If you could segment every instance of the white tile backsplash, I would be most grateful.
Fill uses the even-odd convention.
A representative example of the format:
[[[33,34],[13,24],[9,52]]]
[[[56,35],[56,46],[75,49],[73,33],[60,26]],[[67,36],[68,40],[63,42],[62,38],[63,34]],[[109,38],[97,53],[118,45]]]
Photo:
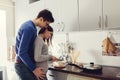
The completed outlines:
[[[119,60],[120,62],[120,56],[102,56],[102,42],[108,35],[108,33],[109,31],[84,31],[82,32],[70,32],[69,35],[69,41],[73,43],[76,43],[75,46],[76,51],[80,51],[80,55],[77,60],[79,62],[87,63],[92,62],[97,63],[95,64],[100,64],[114,66],[120,66]],[[119,33],[120,31],[110,31],[112,34],[109,35],[109,36],[112,41],[112,42],[119,43],[120,43],[120,35]],[[66,41],[65,37],[66,39],[65,34],[63,37],[63,34],[59,34],[57,37],[57,34],[55,34],[56,38],[54,38],[54,40],[56,43],[57,45],[57,42],[64,42]],[[59,36],[61,35],[62,37]],[[57,38],[58,37],[60,38]]]

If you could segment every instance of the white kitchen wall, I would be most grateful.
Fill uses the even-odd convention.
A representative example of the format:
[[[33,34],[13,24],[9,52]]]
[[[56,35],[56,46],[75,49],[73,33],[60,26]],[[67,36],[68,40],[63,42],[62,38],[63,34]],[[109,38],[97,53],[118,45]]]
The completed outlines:
[[[77,62],[86,63],[94,62],[96,64],[100,64],[112,66],[120,66],[120,56],[102,56],[102,42],[107,36],[110,37],[111,41],[114,43],[120,43],[120,31],[81,31],[82,32],[70,32],[69,35],[69,42],[75,43],[74,44],[74,46],[76,51],[80,51],[80,55],[77,60]],[[52,40],[55,41],[56,45],[58,41],[60,44],[60,41],[64,43],[67,41],[65,41],[66,36],[62,36],[63,34],[61,36],[63,37],[59,37],[60,35],[59,33],[59,35],[57,34],[54,35],[57,37]],[[52,46],[55,48],[57,48],[55,47],[57,46]],[[109,32],[110,32],[112,33],[110,34]],[[54,49],[56,50],[58,49],[56,49]]]
[[[51,52],[48,54],[51,54],[57,57],[59,57],[61,54],[61,50],[60,52],[61,48],[60,49],[61,45],[61,44],[66,42],[66,33],[64,32],[60,32],[58,33],[54,33],[53,36],[52,42],[52,46],[49,47],[49,48]]]

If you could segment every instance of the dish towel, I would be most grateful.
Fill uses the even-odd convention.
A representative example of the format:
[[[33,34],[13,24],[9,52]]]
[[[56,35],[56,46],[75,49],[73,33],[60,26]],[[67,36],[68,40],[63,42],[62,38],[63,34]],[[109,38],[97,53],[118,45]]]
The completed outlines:
[[[109,37],[108,37],[104,39],[102,43],[102,45],[103,49],[102,47],[103,52],[108,53],[115,53],[116,48],[114,44],[112,42]]]

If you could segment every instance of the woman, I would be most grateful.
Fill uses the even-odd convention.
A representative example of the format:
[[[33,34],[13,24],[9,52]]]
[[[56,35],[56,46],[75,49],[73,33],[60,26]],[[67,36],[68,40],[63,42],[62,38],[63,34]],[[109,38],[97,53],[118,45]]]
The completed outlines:
[[[41,30],[40,30],[36,39],[35,42],[34,57],[36,64],[37,67],[41,67],[45,69],[42,70],[46,73],[48,68],[48,63],[47,65],[48,60],[53,60],[53,61],[57,60],[57,58],[53,56],[48,54],[48,47],[51,43],[52,44],[53,29],[51,26],[46,27],[48,28],[41,28]],[[47,80],[47,78],[42,79],[45,80]]]

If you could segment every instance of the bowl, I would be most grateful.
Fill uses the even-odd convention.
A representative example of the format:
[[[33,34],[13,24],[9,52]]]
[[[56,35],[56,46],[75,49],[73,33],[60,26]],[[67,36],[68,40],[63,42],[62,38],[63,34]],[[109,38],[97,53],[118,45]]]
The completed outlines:
[[[64,68],[66,65],[66,63],[62,61],[55,61],[54,63],[53,61],[53,66],[56,68]]]

